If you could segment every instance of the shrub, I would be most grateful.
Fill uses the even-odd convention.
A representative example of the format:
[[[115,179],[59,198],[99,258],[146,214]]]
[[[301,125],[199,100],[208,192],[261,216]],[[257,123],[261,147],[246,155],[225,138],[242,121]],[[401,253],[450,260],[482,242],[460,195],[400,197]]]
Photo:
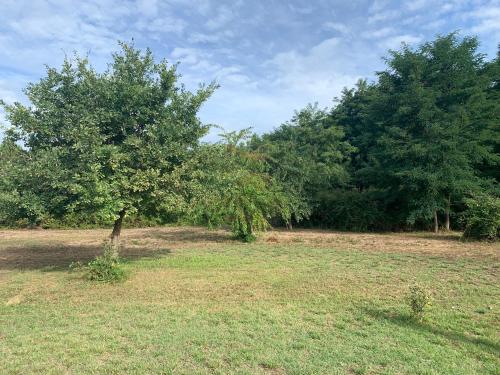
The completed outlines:
[[[419,319],[422,319],[425,309],[429,306],[431,302],[431,298],[429,292],[425,289],[417,284],[415,284],[411,286],[410,285],[408,293],[406,297],[406,300],[412,312],[413,316]]]
[[[250,243],[255,242],[257,238],[255,234],[241,231],[243,232],[238,232],[234,233],[234,238],[241,241],[242,242],[246,243]]]
[[[105,248],[104,255],[98,256],[93,260],[89,262],[87,266],[88,276],[89,279],[95,281],[104,282],[119,281],[125,278],[125,274],[119,263],[119,259],[115,256],[112,255],[112,251],[110,246],[106,244]]]
[[[496,240],[500,239],[500,198],[486,195],[481,195],[466,200],[466,210],[463,215],[463,220],[465,225],[464,236],[465,238],[469,238],[483,240]]]

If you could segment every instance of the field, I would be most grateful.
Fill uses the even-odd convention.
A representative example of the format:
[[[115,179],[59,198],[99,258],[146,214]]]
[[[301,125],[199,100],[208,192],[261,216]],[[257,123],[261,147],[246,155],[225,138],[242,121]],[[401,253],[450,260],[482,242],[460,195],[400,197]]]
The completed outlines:
[[[430,374],[500,374],[500,249],[498,244],[461,242],[457,233],[435,235],[427,233],[395,234],[360,234],[302,230],[269,232],[252,245],[232,241],[228,232],[182,227],[127,229],[123,235],[125,268],[129,276],[123,283],[103,284],[87,281],[81,273],[68,271],[71,261],[87,261],[97,254],[109,230],[0,230],[0,372],[7,374],[142,374]],[[432,293],[433,301],[423,321],[412,319],[404,299],[408,286],[417,281]]]

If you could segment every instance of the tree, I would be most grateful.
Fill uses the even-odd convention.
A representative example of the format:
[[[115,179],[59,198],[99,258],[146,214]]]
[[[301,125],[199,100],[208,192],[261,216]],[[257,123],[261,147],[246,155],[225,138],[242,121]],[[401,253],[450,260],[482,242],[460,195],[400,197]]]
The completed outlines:
[[[474,114],[474,121],[481,124],[486,124],[486,126],[482,126],[483,131],[481,135],[484,144],[490,148],[490,152],[479,167],[479,169],[483,177],[494,181],[497,188],[500,181],[500,86],[500,45],[499,43],[497,55],[495,59],[487,63],[482,71],[483,77],[488,81],[488,86],[486,89],[486,104]],[[496,194],[500,194],[499,190]]]
[[[117,255],[122,222],[126,214],[139,212],[145,215],[153,216],[182,203],[175,171],[192,156],[201,138],[209,130],[197,117],[198,110],[216,88],[215,84],[203,85],[193,94],[179,84],[175,66],[169,66],[165,60],[156,63],[150,49],[143,52],[126,43],[120,43],[121,50],[113,55],[113,60],[104,73],[98,73],[91,67],[87,58],[65,59],[61,69],[47,68],[46,76],[38,82],[29,84],[25,92],[32,106],[25,106],[19,103],[4,105],[11,128],[9,133],[16,141],[21,142],[27,154],[28,170],[36,170],[35,166],[44,168],[28,178],[32,183],[25,189],[39,198],[44,210],[57,217],[73,213],[84,214],[115,221],[110,239]]]
[[[319,204],[319,193],[343,186],[348,182],[349,178],[346,168],[346,164],[353,149],[347,141],[343,140],[344,134],[341,128],[334,123],[326,110],[320,109],[316,106],[309,105],[302,110],[297,112],[291,121],[285,123],[272,132],[261,137],[254,137],[249,146],[264,155],[268,168],[269,173],[277,179],[284,187],[289,197],[295,197],[294,201],[297,202],[294,218],[298,221],[314,212],[314,208]]]
[[[377,99],[377,84],[370,84],[365,80],[359,80],[354,87],[350,89],[344,88],[341,97],[336,99],[337,104],[330,113],[331,121],[341,127],[345,134],[345,140],[353,147],[353,151],[349,155],[348,169],[350,176],[350,183],[355,188],[361,191],[373,185],[375,181],[379,178],[379,172],[376,167],[376,161],[373,157],[373,152],[377,145],[377,141],[380,136],[382,130],[375,118],[374,108],[373,104]]]
[[[486,100],[485,93],[489,83],[481,73],[485,66],[484,56],[477,52],[478,42],[476,38],[467,37],[460,39],[453,33],[425,44],[414,50],[405,44],[400,51],[391,51],[387,62],[388,68],[379,74],[377,101],[374,105],[375,119],[384,129],[378,141],[378,146],[374,152],[380,167],[380,186],[390,186],[395,193],[406,197],[409,209],[408,222],[414,222],[419,219],[434,218],[434,230],[438,231],[438,212],[444,212],[446,229],[450,229],[450,212],[454,201],[462,198],[466,193],[480,188],[481,181],[478,177],[476,166],[491,155],[491,148],[485,145],[480,135],[486,127],[485,122],[475,121],[476,114],[485,108]]]
[[[222,141],[216,144],[205,146],[198,155],[198,159],[193,159],[193,167],[187,169],[185,175],[191,180],[189,220],[215,227],[225,224],[230,224],[235,237],[245,242],[250,242],[255,240],[257,232],[267,229],[272,218],[278,217],[288,224],[296,206],[294,201],[295,197],[288,196],[278,181],[267,173],[262,155],[245,147],[243,142],[248,138],[250,128],[244,130],[222,134]]]

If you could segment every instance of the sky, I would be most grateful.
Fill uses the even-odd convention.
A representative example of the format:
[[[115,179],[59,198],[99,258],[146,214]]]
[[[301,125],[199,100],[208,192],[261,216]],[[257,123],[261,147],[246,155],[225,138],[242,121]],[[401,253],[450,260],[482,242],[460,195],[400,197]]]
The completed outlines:
[[[480,50],[490,58],[495,56],[500,38],[500,0],[417,0],[407,1],[265,0],[230,1],[220,0],[1,0],[0,25],[0,98],[9,103],[16,101],[27,103],[23,90],[28,82],[35,82],[44,75],[45,66],[58,67],[66,55],[76,52],[88,56],[95,69],[104,70],[117,46],[117,41],[134,41],[138,48],[150,47],[158,59],[165,58],[171,63],[180,63],[178,69],[187,88],[194,89],[201,83],[218,82],[220,87],[201,109],[200,116],[202,121],[233,130],[251,127],[258,133],[269,131],[291,118],[295,111],[315,102],[321,107],[330,107],[343,88],[352,86],[360,78],[374,79],[376,71],[384,68],[383,58],[389,49],[398,49],[403,41],[415,46],[436,36],[458,30],[464,35],[477,35],[481,43]]]

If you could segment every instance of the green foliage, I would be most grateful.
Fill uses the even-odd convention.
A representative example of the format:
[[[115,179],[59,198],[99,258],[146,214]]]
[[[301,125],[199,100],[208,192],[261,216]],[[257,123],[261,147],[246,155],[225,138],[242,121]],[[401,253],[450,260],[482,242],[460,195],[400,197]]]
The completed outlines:
[[[353,184],[360,190],[376,189],[384,193],[387,199],[380,208],[391,214],[386,217],[398,217],[400,227],[420,225],[431,222],[435,214],[453,216],[453,210],[462,206],[463,200],[469,193],[493,188],[485,174],[496,169],[499,157],[492,140],[498,139],[498,108],[493,103],[497,62],[486,63],[483,55],[478,53],[478,39],[469,37],[459,38],[455,32],[415,48],[405,45],[399,50],[391,51],[386,61],[388,67],[378,74],[378,81],[372,84],[360,81],[354,89],[344,91],[338,105],[332,112],[333,119],[345,128],[346,138],[357,149],[352,155],[350,169]]]
[[[265,171],[261,155],[246,148],[241,142],[247,138],[248,130],[223,134],[223,142],[213,145],[208,145],[202,149],[194,163],[192,169],[187,169],[185,173],[191,180],[191,199],[189,215],[189,220],[214,227],[229,224],[236,238],[246,242],[254,242],[256,233],[267,229],[270,225],[269,220],[274,217],[278,217],[285,222],[289,222],[294,209],[293,200],[289,198],[278,182]]]
[[[332,110],[309,105],[272,132],[248,139],[249,129],[223,134],[223,141],[217,144],[199,144],[209,127],[200,122],[196,114],[217,86],[212,84],[191,93],[179,83],[176,68],[165,61],[156,62],[149,50],[142,52],[122,42],[106,72],[97,73],[85,58],[66,59],[60,69],[48,68],[45,77],[25,89],[31,105],[3,105],[11,125],[0,148],[0,225],[33,227],[82,226],[120,224],[122,218],[131,225],[157,225],[181,220],[214,226],[229,225],[237,237],[249,241],[272,223],[289,226],[307,219],[310,224],[349,230],[391,230],[429,228],[435,219],[450,224],[468,206],[467,197],[477,194],[499,195],[500,153],[500,55],[488,62],[478,50],[478,39],[451,33],[416,47],[404,46],[388,53],[385,70],[378,72],[376,82],[359,81],[354,88],[345,89]],[[494,237],[495,216],[484,220],[469,207],[466,216],[467,236]]]
[[[120,263],[118,257],[114,255],[114,251],[109,245],[105,245],[104,253],[102,256],[98,256],[93,260],[89,262],[86,268],[87,276],[89,280],[101,282],[111,282],[120,281],[125,278],[125,274],[124,270],[120,267]]]
[[[113,55],[113,61],[104,73],[97,73],[85,58],[66,59],[60,69],[47,68],[46,76],[25,88],[31,107],[20,104],[4,105],[11,127],[7,132],[9,140],[23,145],[22,156],[17,158],[15,172],[3,172],[10,167],[2,162],[1,172],[9,174],[8,186],[2,187],[1,205],[17,206],[19,210],[5,209],[11,214],[37,224],[46,216],[61,219],[68,216],[87,218],[91,221],[102,223],[116,220],[120,212],[151,217],[160,217],[167,212],[180,209],[183,203],[175,177],[175,170],[191,156],[208,129],[197,117],[198,110],[215,89],[216,85],[201,86],[197,92],[191,93],[179,84],[175,66],[169,66],[166,61],[155,62],[150,50],[142,52],[127,44],[120,43],[121,50]]]
[[[375,192],[351,190],[346,191],[340,190],[322,192],[318,195],[318,199],[323,203],[316,209],[313,221],[315,224],[342,230],[361,231],[378,230],[387,229],[386,225],[391,221],[384,217],[384,213],[380,207],[380,202]]]
[[[350,230],[428,228],[435,214],[440,218],[449,219],[457,216],[455,211],[461,209],[465,197],[474,192],[496,189],[495,180],[499,158],[498,139],[499,135],[498,78],[499,66],[498,58],[489,64],[478,50],[478,40],[472,37],[460,38],[455,32],[414,48],[404,44],[399,50],[391,51],[386,59],[387,68],[378,73],[378,81],[371,83],[361,79],[353,89],[344,89],[334,108],[330,112],[310,106],[296,114],[293,119],[276,130],[253,140],[252,147],[265,153],[269,172],[283,184],[291,196],[303,197],[312,224]]]
[[[497,184],[500,183],[500,133],[499,129],[500,117],[500,44],[499,46],[496,59],[488,62],[482,72],[482,75],[489,83],[485,93],[486,97],[485,105],[481,111],[477,111],[475,115],[475,121],[482,124],[482,128],[481,137],[484,143],[492,151],[485,155],[485,158],[479,166],[479,170],[484,178],[493,179]]]
[[[412,223],[419,219],[431,219],[435,211],[446,211],[449,201],[460,197],[479,186],[475,165],[483,161],[489,151],[480,138],[482,124],[474,122],[475,113],[483,108],[485,103],[485,90],[490,83],[480,75],[484,65],[484,57],[477,52],[478,42],[475,38],[464,38],[460,40],[454,33],[425,44],[414,50],[405,45],[400,51],[392,51],[387,63],[389,68],[379,74],[378,96],[374,106],[374,114],[383,128],[374,156],[379,164],[379,186],[388,186],[397,194],[406,195],[409,210],[407,220]]]
[[[496,240],[500,239],[500,197],[484,195],[485,194],[466,199],[467,208],[463,214],[463,218],[465,225],[464,237],[469,238],[483,240]]]
[[[355,88],[347,89],[346,87],[342,92],[341,97],[336,99],[337,105],[332,109],[331,113],[332,121],[341,126],[345,133],[345,140],[353,147],[347,167],[350,175],[350,182],[356,188],[361,190],[375,185],[379,177],[376,170],[377,164],[373,156],[374,152],[377,148],[377,142],[382,131],[380,124],[375,118],[375,110],[374,105],[378,99],[377,86],[375,83],[369,85],[366,80],[360,80],[356,83]]]
[[[293,207],[293,217],[296,222],[309,217],[314,208],[322,203],[318,196],[320,192],[330,190],[345,185],[349,178],[345,165],[349,155],[354,150],[349,144],[343,140],[344,134],[341,128],[336,125],[326,111],[311,105],[296,113],[292,120],[283,124],[273,132],[259,137],[254,137],[250,143],[251,148],[264,156],[268,172],[278,180],[285,190]]]
[[[406,300],[411,310],[413,316],[418,319],[422,319],[425,311],[431,303],[431,297],[428,291],[424,288],[417,284],[413,284],[415,285],[410,286],[406,298]]]
[[[7,135],[0,145],[0,225],[30,227],[38,225],[47,215],[42,199],[26,185],[27,176],[32,176],[35,170],[27,166],[29,159],[28,153],[20,147]]]

